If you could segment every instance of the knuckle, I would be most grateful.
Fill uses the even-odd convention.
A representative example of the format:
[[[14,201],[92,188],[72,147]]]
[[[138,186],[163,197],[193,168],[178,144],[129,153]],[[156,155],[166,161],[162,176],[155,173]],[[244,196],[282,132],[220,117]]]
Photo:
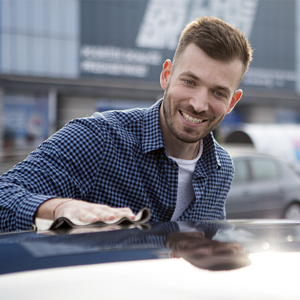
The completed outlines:
[[[127,207],[125,208],[121,208],[122,211],[128,213],[132,213],[131,209]]]

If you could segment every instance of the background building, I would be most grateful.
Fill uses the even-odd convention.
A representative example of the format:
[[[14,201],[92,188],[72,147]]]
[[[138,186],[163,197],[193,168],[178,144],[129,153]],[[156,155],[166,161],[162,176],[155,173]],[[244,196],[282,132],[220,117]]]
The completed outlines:
[[[216,135],[221,142],[229,132],[245,123],[274,124],[300,124],[300,0],[112,0],[0,0],[0,70],[1,130],[0,134],[1,164],[0,172],[8,168],[51,134],[73,118],[89,116],[96,110],[126,108],[134,106],[145,107],[149,106],[162,96],[163,92],[159,84],[159,76],[164,60],[173,56],[180,33],[186,23],[201,15],[210,15],[217,16],[239,28],[247,35],[254,50],[254,60],[241,85],[244,91],[244,96],[233,112],[226,117]]]

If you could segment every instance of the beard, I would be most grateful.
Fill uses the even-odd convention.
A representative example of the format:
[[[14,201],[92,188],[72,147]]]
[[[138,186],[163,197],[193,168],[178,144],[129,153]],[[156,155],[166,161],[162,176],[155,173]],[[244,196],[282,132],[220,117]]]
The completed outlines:
[[[192,106],[180,106],[176,105],[176,106],[172,108],[172,102],[171,98],[168,94],[168,89],[164,93],[163,108],[163,114],[167,125],[169,130],[174,137],[183,142],[188,143],[195,143],[201,140],[207,136],[211,132],[218,127],[223,120],[227,114],[222,115],[218,120],[213,116],[204,112],[199,112],[201,113],[195,111]],[[205,127],[200,131],[197,130],[197,128],[189,127],[187,126],[180,128],[180,124],[176,124],[176,115],[181,107],[184,111],[188,112],[195,116],[202,119],[206,119],[205,123],[207,123]]]

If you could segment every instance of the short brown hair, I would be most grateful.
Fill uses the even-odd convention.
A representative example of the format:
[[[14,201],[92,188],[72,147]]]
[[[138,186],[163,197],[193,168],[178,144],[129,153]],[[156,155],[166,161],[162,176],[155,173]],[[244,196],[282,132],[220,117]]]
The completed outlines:
[[[210,57],[217,60],[225,62],[230,62],[235,59],[239,59],[243,64],[243,69],[242,78],[247,71],[252,60],[252,49],[245,35],[241,31],[216,17],[200,17],[188,24],[182,32],[179,41],[173,60],[175,64],[180,55],[190,43],[194,43]]]

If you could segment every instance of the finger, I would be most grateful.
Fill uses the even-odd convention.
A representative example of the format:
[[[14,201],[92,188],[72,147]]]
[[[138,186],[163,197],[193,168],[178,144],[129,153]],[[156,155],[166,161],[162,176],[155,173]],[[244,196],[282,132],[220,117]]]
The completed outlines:
[[[125,216],[130,219],[134,219],[136,216],[132,211],[130,208],[121,208],[121,209],[124,214],[124,216]]]
[[[132,220],[135,219],[135,214],[130,210],[132,209],[122,209],[124,208],[120,209],[116,210],[118,211],[114,211],[114,215],[119,219],[125,217]]]
[[[105,220],[109,220],[120,219],[124,217],[126,217],[130,219],[134,219],[135,217],[135,215],[130,208],[113,208],[106,205],[98,205],[97,208],[99,215],[97,214],[100,218],[104,218]],[[103,214],[104,212],[104,211],[108,214]]]
[[[93,213],[87,211],[83,212],[82,212],[75,218],[82,222],[87,223],[92,223],[96,222],[100,220],[98,216]]]
[[[128,207],[123,207],[121,208],[116,208],[119,210],[125,213],[133,214],[132,210]]]
[[[109,205],[101,204],[92,204],[95,205],[99,208],[101,207],[101,210],[104,210],[108,212],[110,211],[111,212],[116,212],[116,211],[134,215],[132,211],[129,207],[121,207],[117,208],[108,206]]]

